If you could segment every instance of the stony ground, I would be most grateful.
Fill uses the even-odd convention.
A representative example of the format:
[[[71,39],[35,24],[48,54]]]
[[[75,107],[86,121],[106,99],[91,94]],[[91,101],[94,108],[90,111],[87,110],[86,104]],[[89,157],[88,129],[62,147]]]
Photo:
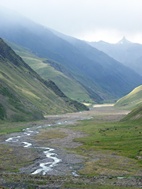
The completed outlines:
[[[84,133],[78,132],[71,129],[70,125],[75,125],[79,120],[90,119],[95,118],[98,122],[105,121],[115,121],[119,120],[129,112],[115,109],[111,106],[107,107],[94,107],[89,111],[63,115],[59,115],[47,116],[45,120],[38,122],[32,122],[32,129],[41,126],[38,134],[32,135],[29,140],[36,146],[44,146],[54,148],[57,155],[62,161],[49,172],[44,176],[40,175],[34,176],[31,175],[31,170],[35,169],[43,158],[43,156],[40,150],[30,149],[26,149],[17,144],[8,144],[3,141],[10,137],[17,136],[17,133],[12,134],[5,136],[0,136],[1,148],[0,169],[1,173],[0,178],[0,182],[1,188],[56,188],[85,188],[85,184],[89,188],[102,188],[106,188],[107,184],[109,188],[115,188],[118,186],[125,188],[142,188],[142,181],[141,177],[131,177],[127,178],[113,172],[113,170],[111,174],[104,173],[99,176],[94,176],[91,178],[86,177],[82,177],[79,173],[80,170],[83,170],[85,161],[87,157],[79,155],[73,153],[73,149],[81,145],[80,143],[74,141],[74,139],[79,138],[84,136]],[[100,153],[95,155],[95,158],[109,158],[110,154],[105,156],[105,155]],[[111,157],[117,160],[118,156],[112,153]],[[20,174],[17,174],[16,171],[20,171]]]

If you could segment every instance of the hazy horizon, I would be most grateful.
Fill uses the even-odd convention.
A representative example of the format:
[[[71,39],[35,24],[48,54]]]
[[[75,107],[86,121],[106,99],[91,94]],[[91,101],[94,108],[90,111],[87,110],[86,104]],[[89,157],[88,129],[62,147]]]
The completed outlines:
[[[84,1],[78,0],[67,0],[69,1],[61,0],[35,0],[26,0],[22,1],[14,0],[9,1],[7,0],[0,0],[0,8],[4,7],[15,11],[29,18],[35,22],[62,33],[71,36],[84,40],[89,41],[99,41],[101,40],[112,43],[117,43],[124,36],[130,41],[140,43],[142,43],[142,27],[141,23],[142,13],[141,9],[142,5],[142,0],[137,0],[130,2],[127,0],[121,0],[117,1],[109,0],[99,0],[101,1],[93,0]]]

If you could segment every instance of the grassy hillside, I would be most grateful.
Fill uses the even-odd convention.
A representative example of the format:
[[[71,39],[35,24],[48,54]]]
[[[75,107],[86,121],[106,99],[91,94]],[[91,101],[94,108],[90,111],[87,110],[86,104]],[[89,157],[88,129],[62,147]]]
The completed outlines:
[[[138,121],[141,125],[142,119],[142,105],[140,105],[140,106],[132,110],[122,121],[132,121],[132,120],[136,122],[137,123]]]
[[[87,109],[85,106],[77,102],[71,100],[67,98],[53,82],[46,82],[35,72],[18,56],[15,53],[10,47],[6,45],[2,39],[0,39],[0,98],[0,105],[1,119],[16,120],[27,120],[36,119],[42,118],[42,115],[47,114],[52,114],[70,112]]]
[[[70,37],[66,37],[58,34],[50,29],[46,28],[27,19],[17,14],[17,16],[13,17],[13,13],[9,12],[8,17],[5,13],[1,13],[0,21],[1,19],[0,26],[1,26],[0,35],[7,40],[30,50],[35,55],[58,63],[60,68],[67,70],[66,76],[72,76],[74,80],[81,85],[87,92],[92,99],[99,102],[103,100],[112,100],[117,99],[123,96],[129,92],[134,88],[142,83],[142,77],[141,77],[133,71],[126,67],[121,64],[104,53],[92,47],[85,42]],[[73,88],[74,92],[77,91]],[[57,68],[57,63],[55,67]],[[59,81],[61,79],[59,76]]]
[[[35,55],[31,53],[28,49],[24,49],[24,48],[17,45],[13,43],[9,43],[8,41],[8,43],[23,60],[44,79],[47,80],[49,79],[55,82],[58,87],[63,91],[65,95],[74,100],[76,100],[80,102],[93,102],[93,101],[86,90],[78,82],[74,80],[72,76],[68,75],[67,70],[65,70],[65,68],[60,66],[58,63],[50,60],[46,60]]]
[[[41,110],[39,109],[28,100],[25,98],[16,93],[15,92],[11,87],[6,84],[6,82],[2,82],[0,79],[0,98],[1,96],[0,103],[0,120],[20,121],[31,120],[39,119],[43,118],[43,116]],[[1,79],[1,74],[0,77]]]
[[[127,95],[122,98],[116,102],[115,106],[118,107],[120,107],[128,109],[132,109],[142,104],[142,85],[139,86],[132,91]]]
[[[128,109],[133,110],[121,121],[127,121],[131,120],[131,121],[133,120],[137,122],[142,121],[142,85],[139,86],[132,91],[127,95],[122,98],[116,102],[115,106],[118,107],[125,109]]]

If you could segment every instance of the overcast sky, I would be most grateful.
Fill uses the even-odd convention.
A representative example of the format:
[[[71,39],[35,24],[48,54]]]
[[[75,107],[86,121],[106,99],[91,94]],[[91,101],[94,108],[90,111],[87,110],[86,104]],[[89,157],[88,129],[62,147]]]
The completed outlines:
[[[82,39],[90,41],[95,41],[102,40],[110,42],[116,42],[120,40],[124,36],[128,38],[129,40],[142,43],[142,0],[0,0],[0,7],[4,6],[20,13],[41,24],[63,33],[72,36]]]

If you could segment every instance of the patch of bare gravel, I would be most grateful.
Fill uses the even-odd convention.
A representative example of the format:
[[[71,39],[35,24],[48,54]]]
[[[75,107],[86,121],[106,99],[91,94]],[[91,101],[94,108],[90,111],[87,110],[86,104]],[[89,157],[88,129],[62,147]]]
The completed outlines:
[[[64,133],[64,137],[58,138],[48,138],[48,132],[56,131],[57,128],[49,128],[43,132],[44,134],[44,138],[41,131],[36,137],[35,135],[34,139],[37,145],[42,146],[48,146],[55,149],[55,151],[54,151],[57,155],[58,158],[62,160],[61,161],[53,170],[46,174],[53,175],[77,175],[77,171],[81,169],[83,166],[84,161],[85,159],[83,156],[75,154],[72,152],[68,151],[69,148],[73,149],[81,145],[82,144],[78,142],[74,142],[75,137],[76,138],[79,138],[85,136],[83,133],[79,132],[75,132],[71,130],[68,128],[59,128],[58,131],[60,133]],[[27,170],[31,169],[31,167],[30,166]],[[47,136],[46,134],[47,131]]]
[[[45,177],[41,177],[43,179],[44,178],[49,176],[51,178],[46,186],[40,188],[60,188],[62,184],[57,184],[57,176],[63,176],[63,181],[64,183],[67,177],[73,175],[71,182],[74,183],[78,182],[88,184],[93,184],[104,185],[109,184],[113,186],[124,186],[128,187],[129,186],[133,187],[142,188],[142,180],[141,178],[142,172],[137,173],[138,176],[136,177],[133,176],[128,178],[123,175],[123,169],[121,174],[117,172],[119,167],[124,167],[129,172],[135,170],[134,161],[130,162],[129,158],[123,158],[115,154],[109,154],[111,153],[106,154],[95,152],[93,154],[89,154],[90,159],[91,158],[89,163],[91,168],[97,168],[99,176],[94,176],[91,178],[84,177],[77,175],[79,171],[84,169],[86,173],[85,164],[86,160],[85,157],[75,154],[67,149],[72,149],[80,146],[82,144],[74,141],[74,139],[84,137],[84,133],[74,131],[68,128],[67,125],[74,124],[79,120],[95,118],[96,121],[117,121],[123,118],[129,111],[118,110],[111,106],[109,107],[94,107],[92,110],[85,112],[72,113],[72,114],[59,115],[47,116],[47,119],[37,123],[37,121],[33,127],[35,127],[40,125],[44,127],[40,130],[45,132],[52,131],[57,131],[57,130],[61,133],[63,133],[62,137],[49,137],[45,135],[45,139],[40,136],[41,132],[38,134],[30,138],[30,142],[32,142],[33,146],[42,146],[54,148],[57,155],[62,161],[49,172]],[[42,154],[42,150],[38,150],[34,149],[34,151],[30,154],[36,154],[36,155],[33,164],[30,165],[21,169],[20,168],[21,173],[25,176],[31,177],[31,171],[36,169],[41,161],[44,159],[44,155]],[[54,126],[46,128],[49,124],[62,125],[66,125],[66,127],[62,127],[54,128]],[[4,180],[6,180],[3,175],[2,175],[0,179],[0,183],[4,183]],[[110,171],[114,169],[113,165],[115,165],[116,170],[116,174]],[[109,169],[100,169],[101,165],[103,167],[107,166]],[[25,155],[29,158],[29,153],[27,150]],[[2,136],[0,140],[2,142],[4,138]],[[15,136],[15,134],[11,134],[10,136]],[[20,188],[24,188],[22,184]],[[128,168],[130,164],[131,168]],[[37,175],[38,178],[41,175]],[[15,148],[17,149],[17,145]],[[61,178],[59,181],[61,182]]]
[[[63,148],[75,148],[81,145],[82,144],[78,142],[74,142],[74,139],[83,137],[86,135],[80,132],[74,131],[67,128],[61,128],[60,131],[65,133],[66,135],[66,137],[62,138],[50,139],[49,142],[51,145],[56,147]]]

